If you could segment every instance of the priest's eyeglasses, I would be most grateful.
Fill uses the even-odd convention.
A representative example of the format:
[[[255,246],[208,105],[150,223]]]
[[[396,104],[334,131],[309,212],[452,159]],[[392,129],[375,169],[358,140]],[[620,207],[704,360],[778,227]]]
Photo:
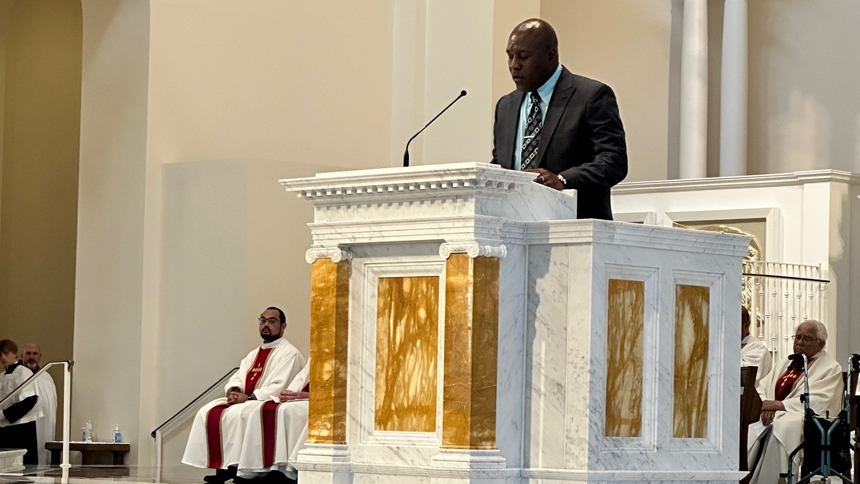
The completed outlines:
[[[804,335],[796,335],[792,336],[792,338],[797,341],[804,342],[811,342],[818,341],[818,338],[816,337]]]
[[[275,324],[280,322],[280,319],[276,318],[265,318],[261,317],[257,320],[262,324],[263,323]]]

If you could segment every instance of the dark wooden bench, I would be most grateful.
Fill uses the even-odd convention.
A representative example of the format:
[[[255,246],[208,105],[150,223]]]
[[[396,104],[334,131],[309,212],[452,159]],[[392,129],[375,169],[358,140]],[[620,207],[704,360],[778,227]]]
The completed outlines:
[[[739,470],[744,471],[749,471],[748,466],[747,446],[748,432],[748,426],[760,419],[762,401],[756,389],[756,383],[757,367],[741,367],[740,423],[739,448]],[[748,474],[740,483],[745,484],[749,482],[750,477]]]
[[[125,459],[130,450],[130,444],[126,443],[100,442],[70,442],[70,451],[78,451],[82,453],[82,465],[97,465],[99,462],[97,458],[98,454],[110,452],[112,455],[112,461],[114,466],[120,466],[124,465]],[[62,441],[50,441],[45,443],[45,448],[51,452],[51,465],[58,465],[61,463],[62,445]]]

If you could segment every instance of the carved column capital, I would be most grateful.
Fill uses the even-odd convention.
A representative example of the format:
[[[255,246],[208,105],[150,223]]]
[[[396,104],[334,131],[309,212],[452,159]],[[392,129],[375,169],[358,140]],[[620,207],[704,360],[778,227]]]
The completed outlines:
[[[320,247],[318,248],[311,248],[307,250],[305,258],[307,263],[311,264],[316,260],[322,258],[327,258],[336,263],[340,262],[342,260],[352,260],[352,254],[349,250],[336,247]]]
[[[500,259],[505,258],[507,251],[506,246],[502,244],[498,245],[482,244],[477,241],[459,241],[455,242],[447,242],[440,244],[439,253],[443,259],[447,259],[453,253],[467,253],[471,258],[482,257],[492,257]]]

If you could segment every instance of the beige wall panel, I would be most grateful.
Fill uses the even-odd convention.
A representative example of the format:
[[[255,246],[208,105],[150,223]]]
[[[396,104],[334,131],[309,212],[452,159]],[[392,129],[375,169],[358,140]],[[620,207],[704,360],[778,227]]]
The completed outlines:
[[[708,377],[710,288],[704,286],[676,285],[675,308],[674,391],[673,420],[673,437],[678,438],[707,438],[708,402]]]
[[[6,2],[0,8],[0,30],[3,52],[0,56],[3,82],[0,86],[1,148],[0,230],[0,337],[15,340],[20,349],[28,342],[38,342],[43,354],[43,362],[72,359],[73,347],[77,224],[81,86],[82,24],[81,5],[79,1],[34,0]],[[62,370],[50,370],[58,387],[62,388]]]
[[[376,375],[375,410],[375,430],[419,432],[436,432],[438,339],[439,277],[415,277],[379,278],[377,288]]]
[[[856,87],[856,80],[860,75],[860,39],[856,22],[860,15],[860,3],[852,0],[828,0],[787,2],[782,0],[749,1],[749,37],[750,47],[749,70],[749,174],[757,174],[831,168],[860,172],[860,91]]]
[[[605,421],[605,435],[613,437],[641,437],[642,415],[643,362],[645,283],[641,281],[618,280],[610,279],[608,283],[607,356],[606,404]]]
[[[668,170],[668,144],[677,142],[676,135],[669,133],[669,86],[672,19],[672,0],[617,0],[610,2],[603,0],[542,0],[540,6],[541,16],[553,25],[558,35],[561,62],[572,72],[602,81],[612,87],[616,94],[628,144],[629,172],[626,181],[655,180],[666,179]]]

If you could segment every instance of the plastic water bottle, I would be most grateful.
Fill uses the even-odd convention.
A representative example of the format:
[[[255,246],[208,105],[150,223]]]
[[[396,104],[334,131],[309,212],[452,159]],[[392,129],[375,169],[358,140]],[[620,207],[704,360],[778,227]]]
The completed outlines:
[[[82,437],[84,442],[91,442],[92,440],[92,426],[91,421],[88,420],[83,428],[83,433]]]
[[[114,431],[113,438],[114,443],[121,443],[122,441],[121,433],[118,424],[117,424]]]

